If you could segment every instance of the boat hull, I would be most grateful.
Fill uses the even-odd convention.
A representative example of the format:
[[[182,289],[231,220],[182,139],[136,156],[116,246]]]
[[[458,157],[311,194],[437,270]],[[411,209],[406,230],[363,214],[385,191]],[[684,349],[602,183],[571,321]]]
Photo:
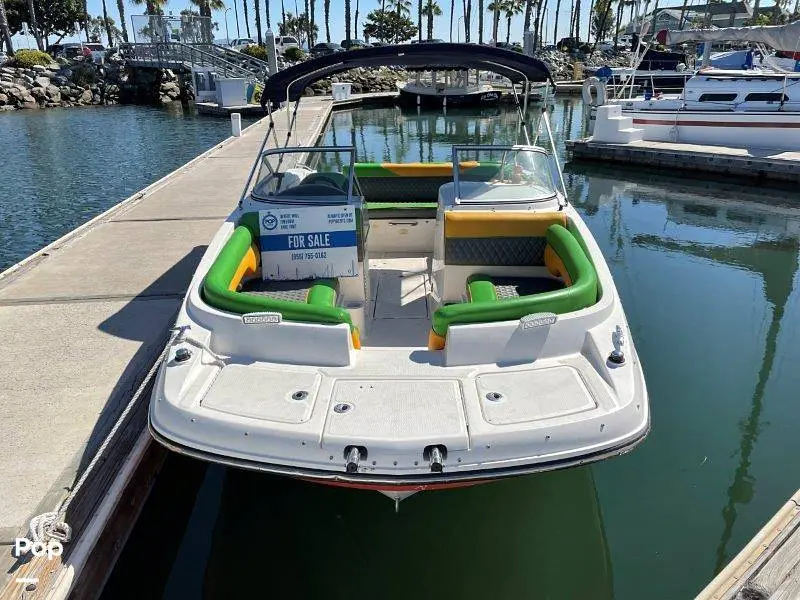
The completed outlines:
[[[719,146],[796,150],[800,149],[800,112],[740,112],[726,111],[722,112],[702,111],[626,111],[623,105],[623,116],[632,117],[634,127],[644,130],[643,139],[649,141],[702,144]]]
[[[650,425],[649,418],[645,427],[638,435],[622,444],[594,453],[562,460],[555,460],[532,464],[471,471],[447,471],[425,475],[400,476],[395,477],[365,473],[349,473],[341,471],[327,471],[288,465],[282,465],[259,462],[211,452],[183,445],[163,436],[149,421],[149,429],[152,437],[159,443],[173,452],[203,461],[241,469],[288,477],[323,485],[378,492],[398,501],[419,492],[459,488],[488,483],[499,480],[585,465],[625,454],[637,447],[649,435]]]
[[[464,108],[497,106],[500,102],[502,94],[498,91],[494,90],[460,94],[422,94],[400,89],[399,102],[401,106],[419,106],[425,108],[459,107]]]

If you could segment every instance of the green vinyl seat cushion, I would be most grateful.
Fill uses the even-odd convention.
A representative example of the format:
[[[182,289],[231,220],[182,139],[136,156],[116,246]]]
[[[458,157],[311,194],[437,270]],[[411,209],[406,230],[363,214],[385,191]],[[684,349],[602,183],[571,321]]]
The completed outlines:
[[[433,332],[439,336],[445,336],[449,326],[454,324],[481,323],[516,320],[533,313],[546,312],[561,314],[577,311],[595,304],[598,296],[598,278],[594,267],[580,243],[571,232],[561,225],[555,224],[548,227],[546,234],[547,242],[562,261],[571,281],[570,286],[528,295],[509,297],[498,297],[498,286],[501,279],[481,274],[471,276],[467,283],[470,302],[447,305],[437,310],[433,316]]]

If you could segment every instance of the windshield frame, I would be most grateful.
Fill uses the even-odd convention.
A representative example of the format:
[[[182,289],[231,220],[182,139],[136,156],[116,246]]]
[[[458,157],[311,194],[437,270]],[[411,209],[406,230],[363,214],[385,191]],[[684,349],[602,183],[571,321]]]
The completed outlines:
[[[348,180],[346,196],[348,202],[353,198],[355,171],[354,167],[356,150],[355,146],[318,146],[316,147],[288,147],[268,149],[261,151],[252,169],[245,186],[245,196],[249,195],[250,199],[255,202],[274,202],[277,198],[258,195],[254,193],[261,178],[262,169],[266,168],[275,173],[270,164],[265,158],[276,155],[299,154],[345,153],[349,155],[348,165],[344,174]],[[283,159],[278,159],[279,167]]]
[[[452,145],[452,156],[454,191],[454,203],[459,204],[485,204],[486,200],[478,200],[461,197],[461,189],[459,161],[459,153],[466,151],[486,151],[503,152],[503,161],[500,166],[505,163],[507,152],[527,151],[542,155],[547,162],[546,174],[552,193],[546,196],[527,200],[527,202],[536,203],[543,202],[553,199],[558,199],[559,191],[553,175],[551,162],[553,158],[552,154],[542,147],[522,144],[513,145]],[[505,203],[519,203],[524,200],[514,198],[506,200],[495,200],[492,202]]]

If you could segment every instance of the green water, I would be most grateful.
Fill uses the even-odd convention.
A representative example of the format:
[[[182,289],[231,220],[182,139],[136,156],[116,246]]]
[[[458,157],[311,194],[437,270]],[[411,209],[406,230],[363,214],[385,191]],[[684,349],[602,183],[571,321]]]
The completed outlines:
[[[798,282],[800,207],[797,192],[768,189],[756,184],[692,179],[688,174],[592,165],[567,168],[566,182],[570,195],[603,250],[616,281],[645,370],[652,405],[653,429],[645,443],[628,455],[583,468],[537,475],[466,489],[418,494],[403,503],[397,516],[390,501],[376,494],[324,487],[252,473],[206,466],[180,457],[170,457],[105,593],[104,598],[418,598],[669,599],[693,597],[800,485],[800,468],[794,458],[800,451],[800,368],[800,294]],[[453,142],[503,143],[515,139],[515,116],[507,114],[474,118],[458,115],[404,116],[392,108],[335,114],[324,143],[355,144],[361,160],[447,160]],[[552,117],[559,139],[576,136],[582,124],[579,103],[559,101]]]

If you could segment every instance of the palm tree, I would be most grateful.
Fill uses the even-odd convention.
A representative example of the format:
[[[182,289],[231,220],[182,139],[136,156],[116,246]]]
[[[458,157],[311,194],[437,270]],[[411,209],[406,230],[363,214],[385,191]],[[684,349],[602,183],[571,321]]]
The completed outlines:
[[[443,14],[441,9],[436,0],[426,0],[426,3],[423,9],[423,13],[427,18],[427,39],[433,39],[433,25],[435,16],[440,16]]]
[[[0,0],[0,35],[6,47],[6,50],[9,55],[13,55],[14,53],[10,30],[7,18],[7,16],[4,4],[4,0]]]
[[[132,4],[139,6],[145,4],[146,15],[157,15],[163,13],[163,7],[167,4],[167,0],[132,0]],[[191,2],[199,6],[201,5],[197,2]],[[201,9],[201,15],[203,14]],[[84,1],[84,7],[85,5],[85,0]]]
[[[257,43],[261,46],[263,42],[261,25],[260,6],[260,0],[254,0],[254,14],[255,22],[257,37]]]
[[[324,0],[324,15],[326,36],[326,40],[329,44],[331,42],[330,29],[330,0]]]
[[[455,9],[455,0],[451,0],[450,15],[449,41],[452,42],[453,40],[453,24]]]
[[[353,31],[356,38],[360,37],[359,36],[358,28],[359,6],[359,0],[356,0],[355,10],[354,17],[354,24]]]
[[[472,4],[472,0],[462,0],[462,5],[464,18],[465,38],[465,43],[470,43],[471,36],[470,36]]]
[[[531,14],[532,10],[533,0],[525,0],[525,10],[523,26],[523,32],[527,32],[530,28]]]
[[[36,14],[33,0],[28,0],[28,7],[30,22],[30,30],[37,44],[38,50],[43,51],[44,49],[42,39],[40,35],[36,18]]]
[[[120,20],[120,27],[123,39],[126,42],[128,42],[128,38],[126,25],[125,14],[124,0],[117,0],[117,6],[119,14]]]
[[[351,36],[351,0],[345,0],[344,4],[345,8],[345,39],[348,40],[352,39]]]
[[[110,47],[114,45],[114,43],[111,20],[109,19],[106,4],[106,0],[102,0],[103,19],[107,35],[108,45]],[[124,22],[123,25],[124,28]]]
[[[248,37],[251,37],[251,35],[249,27],[248,4],[247,5],[248,0],[242,0],[243,4],[244,12],[244,18],[246,26],[246,29]]]
[[[285,28],[286,18],[286,14],[284,0],[281,0],[281,13],[282,19],[281,23]]]
[[[310,0],[309,23],[309,49],[316,42],[315,33],[317,29],[315,21],[315,4],[316,0]]]
[[[494,43],[496,44],[498,40],[499,26],[500,11],[503,10],[504,2],[503,0],[493,0],[487,7],[487,11],[493,12],[493,39]]]
[[[422,0],[417,0],[418,15],[418,40],[422,42],[422,25],[423,7]]]
[[[553,39],[555,45],[558,41],[557,33],[558,31],[558,22],[561,0],[557,0],[555,11],[554,22],[554,28]]]
[[[267,29],[269,30],[271,29],[270,8],[270,4],[269,0],[265,0],[265,5],[266,21]]]
[[[512,18],[521,12],[522,8],[522,2],[525,0],[505,0],[503,8],[507,21],[507,30],[506,43],[510,43],[510,30]]]
[[[483,44],[484,15],[484,0],[479,0],[478,11],[478,26],[479,32],[478,30],[479,41],[478,39],[479,44]]]
[[[574,29],[574,37],[578,40],[580,40],[580,26],[581,4],[581,0],[575,0],[575,6]]]

